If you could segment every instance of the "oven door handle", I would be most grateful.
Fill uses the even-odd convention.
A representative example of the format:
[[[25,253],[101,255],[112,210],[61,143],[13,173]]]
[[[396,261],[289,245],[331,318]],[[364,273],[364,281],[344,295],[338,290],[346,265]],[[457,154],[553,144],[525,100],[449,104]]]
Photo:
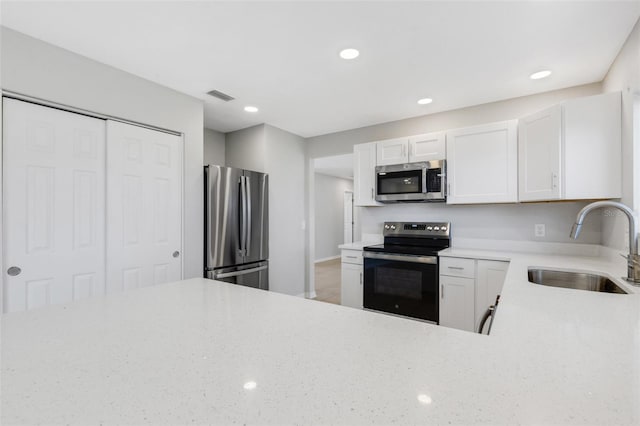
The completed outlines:
[[[433,264],[437,264],[437,256],[429,256],[407,255],[390,254],[386,253],[368,252],[365,251],[363,254],[364,259],[365,258],[397,261],[404,262],[418,263]]]

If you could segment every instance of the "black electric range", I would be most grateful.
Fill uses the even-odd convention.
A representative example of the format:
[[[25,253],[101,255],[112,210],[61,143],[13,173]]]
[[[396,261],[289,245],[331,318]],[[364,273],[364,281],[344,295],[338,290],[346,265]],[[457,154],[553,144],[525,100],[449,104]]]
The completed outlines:
[[[439,322],[439,289],[438,252],[450,246],[450,222],[385,222],[383,231],[384,244],[364,247],[364,308],[386,312],[437,323]]]

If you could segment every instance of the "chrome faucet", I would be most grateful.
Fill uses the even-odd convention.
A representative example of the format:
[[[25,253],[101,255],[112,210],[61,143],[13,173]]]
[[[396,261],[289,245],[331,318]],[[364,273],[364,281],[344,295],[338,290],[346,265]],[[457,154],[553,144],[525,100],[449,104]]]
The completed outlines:
[[[595,209],[606,207],[612,207],[621,210],[627,217],[629,221],[629,256],[624,256],[627,260],[627,281],[640,286],[640,257],[638,254],[638,222],[633,210],[624,204],[613,201],[598,201],[589,204],[580,210],[570,233],[570,238],[577,239],[581,230],[586,215]]]

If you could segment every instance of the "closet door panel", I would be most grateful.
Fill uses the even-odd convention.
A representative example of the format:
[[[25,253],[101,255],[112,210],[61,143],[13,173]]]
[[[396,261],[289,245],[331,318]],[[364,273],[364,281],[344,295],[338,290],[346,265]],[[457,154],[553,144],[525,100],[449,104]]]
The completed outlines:
[[[4,310],[9,312],[31,309],[51,304],[67,302],[105,293],[105,121],[22,101],[5,98],[3,102],[3,180],[4,224]],[[9,270],[12,266],[21,270],[16,276],[17,269]]]
[[[108,210],[107,233],[107,269],[108,291],[115,292],[173,281],[181,279],[182,155],[182,139],[178,136],[114,121],[107,121],[107,205]]]

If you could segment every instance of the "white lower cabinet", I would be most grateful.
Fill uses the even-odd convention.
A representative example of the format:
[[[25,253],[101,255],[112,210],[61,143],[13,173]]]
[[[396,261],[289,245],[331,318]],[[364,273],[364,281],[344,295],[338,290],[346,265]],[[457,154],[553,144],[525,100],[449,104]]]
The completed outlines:
[[[361,250],[355,250],[343,249],[341,257],[342,261],[341,268],[341,305],[361,309],[363,308],[363,259]]]
[[[501,293],[509,263],[505,261],[494,261],[478,259],[447,257],[441,257],[440,262],[440,276],[439,325],[473,332],[477,330],[481,318],[488,308],[495,303],[496,296]]]
[[[470,331],[474,330],[474,286],[475,279],[469,278],[446,276],[440,276],[440,299],[439,306],[440,310],[439,319],[440,325],[453,328]]]
[[[342,267],[341,278],[342,282],[341,289],[341,305],[362,309],[363,307],[363,270],[362,265],[342,263]]]
[[[508,262],[500,261],[477,260],[476,277],[475,310],[475,325],[474,329],[477,330],[483,315],[489,307],[494,304],[497,296],[501,293],[509,264]]]

